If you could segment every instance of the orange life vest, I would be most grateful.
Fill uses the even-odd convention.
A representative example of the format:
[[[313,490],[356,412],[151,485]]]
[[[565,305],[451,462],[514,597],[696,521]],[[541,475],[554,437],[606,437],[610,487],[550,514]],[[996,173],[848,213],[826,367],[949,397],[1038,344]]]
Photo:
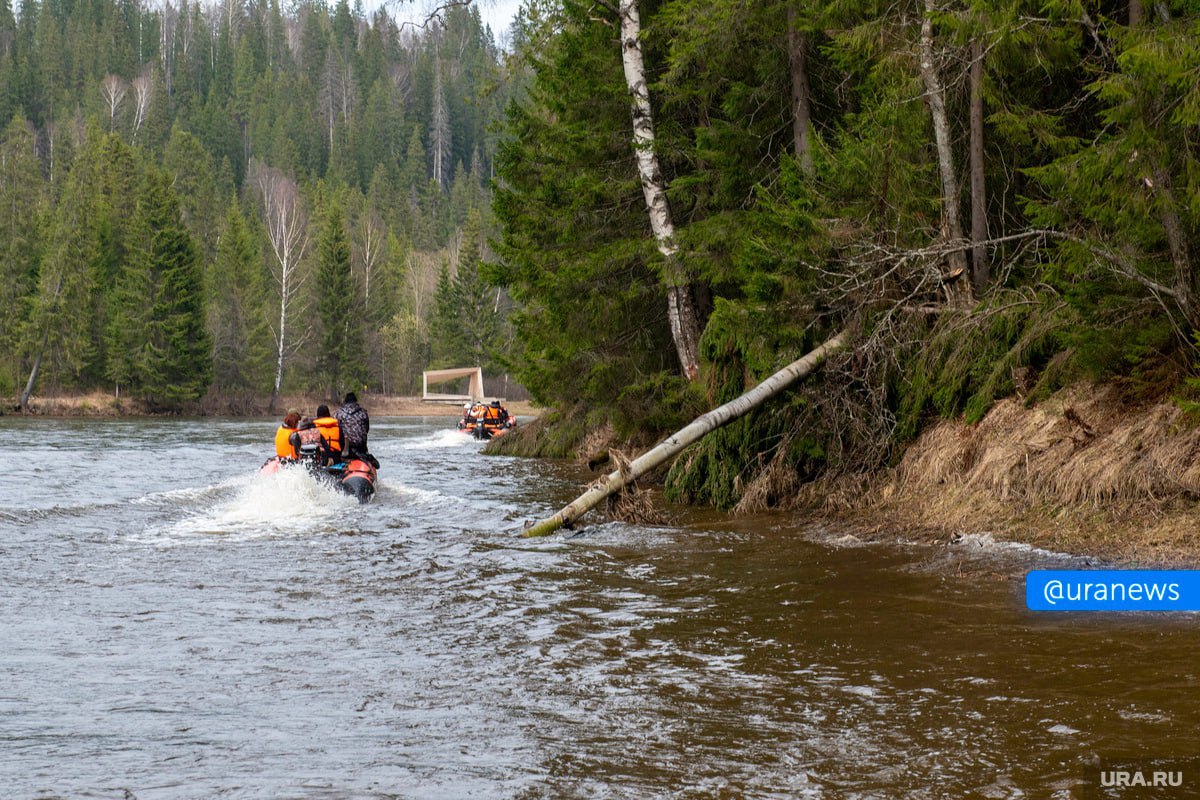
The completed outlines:
[[[313,420],[313,423],[324,438],[330,451],[335,454],[340,454],[341,450],[340,433],[340,427],[336,419],[332,417],[321,417]]]
[[[296,429],[282,426],[276,431],[275,440],[276,455],[281,458],[297,458],[297,453],[290,442],[290,436]]]
[[[324,465],[328,456],[328,450],[326,442],[319,429],[314,426],[299,429],[291,435],[290,440],[298,456],[304,454],[306,449],[315,455],[319,464]]]

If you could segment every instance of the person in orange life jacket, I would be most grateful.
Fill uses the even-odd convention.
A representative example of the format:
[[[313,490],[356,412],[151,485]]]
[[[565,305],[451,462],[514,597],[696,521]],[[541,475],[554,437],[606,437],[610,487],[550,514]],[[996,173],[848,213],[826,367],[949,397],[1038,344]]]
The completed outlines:
[[[369,428],[369,414],[358,404],[355,392],[350,392],[345,395],[344,402],[335,415],[340,428],[342,451],[346,457],[354,453],[366,454]]]
[[[331,415],[327,405],[322,404],[317,407],[316,418],[312,421],[324,438],[328,448],[330,457],[334,461],[341,461],[342,448],[339,422]]]
[[[296,459],[298,454],[290,442],[290,438],[296,431],[301,417],[297,409],[289,408],[280,428],[276,431],[275,440],[276,455],[280,458]]]
[[[299,457],[305,457],[311,455],[317,465],[324,466],[331,462],[328,443],[317,426],[311,418],[305,417],[300,420],[296,431],[290,437],[290,441]]]
[[[486,407],[485,414],[485,418],[489,424],[506,425],[510,417],[509,412],[501,404],[499,400],[494,400]]]
[[[457,429],[461,431],[466,429],[474,423],[472,416],[472,406],[469,402],[463,404],[463,416],[457,423]]]

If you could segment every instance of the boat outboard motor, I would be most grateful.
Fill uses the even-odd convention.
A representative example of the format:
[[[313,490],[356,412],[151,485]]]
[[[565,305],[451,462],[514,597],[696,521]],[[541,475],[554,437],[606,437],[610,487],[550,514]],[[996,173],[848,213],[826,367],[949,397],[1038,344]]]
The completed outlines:
[[[322,465],[322,459],[321,448],[319,444],[305,444],[300,446],[299,451],[299,460],[310,468]]]

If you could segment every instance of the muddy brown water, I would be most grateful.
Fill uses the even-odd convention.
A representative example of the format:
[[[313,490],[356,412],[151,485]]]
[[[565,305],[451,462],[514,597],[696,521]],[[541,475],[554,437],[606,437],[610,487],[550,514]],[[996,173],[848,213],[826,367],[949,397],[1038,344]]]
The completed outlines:
[[[7,798],[509,798],[716,798],[1087,797],[1094,759],[1192,757],[1200,715],[1200,617],[1144,615],[1039,615],[1024,609],[1023,572],[1083,563],[970,536],[960,546],[866,545],[783,516],[737,519],[693,510],[665,528],[606,524],[536,542],[517,537],[521,522],[543,516],[573,497],[584,477],[572,465],[484,456],[440,419],[374,419],[371,445],[382,463],[377,501],[361,507],[299,475],[259,477],[275,424],[269,420],[0,420],[11,455],[0,483],[0,781]]]

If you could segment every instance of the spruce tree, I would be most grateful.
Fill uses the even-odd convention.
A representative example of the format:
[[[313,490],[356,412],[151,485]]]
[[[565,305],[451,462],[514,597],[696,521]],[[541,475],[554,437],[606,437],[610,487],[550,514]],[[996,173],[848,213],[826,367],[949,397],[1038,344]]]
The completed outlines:
[[[36,155],[33,133],[24,118],[18,115],[13,118],[0,137],[0,393],[11,394],[25,377],[20,346],[21,339],[30,320],[38,277],[38,267],[43,241],[43,224],[45,189]]]
[[[322,326],[321,350],[318,359],[323,385],[332,397],[338,397],[344,390],[361,388],[365,377],[365,353],[362,328],[362,310],[351,269],[351,250],[345,227],[345,215],[340,204],[335,201],[329,205],[317,245],[317,306]]]
[[[271,382],[271,334],[266,322],[269,311],[264,283],[264,258],[260,244],[255,238],[237,201],[234,197],[230,202],[208,282],[209,293],[208,324],[213,340],[213,386],[218,392],[240,394],[267,389]]]
[[[116,333],[129,352],[112,354],[114,369],[128,367],[130,383],[139,396],[156,405],[175,407],[181,402],[198,399],[208,388],[212,375],[212,349],[204,318],[204,288],[197,248],[182,220],[178,201],[170,187],[170,176],[158,169],[149,169],[141,182],[129,243],[129,259],[119,281],[120,302],[113,322],[126,328]]]
[[[461,303],[457,286],[450,272],[449,265],[444,262],[439,272],[433,312],[430,321],[429,330],[430,352],[430,366],[434,368],[451,368],[461,366],[465,361],[466,341],[460,319]]]

